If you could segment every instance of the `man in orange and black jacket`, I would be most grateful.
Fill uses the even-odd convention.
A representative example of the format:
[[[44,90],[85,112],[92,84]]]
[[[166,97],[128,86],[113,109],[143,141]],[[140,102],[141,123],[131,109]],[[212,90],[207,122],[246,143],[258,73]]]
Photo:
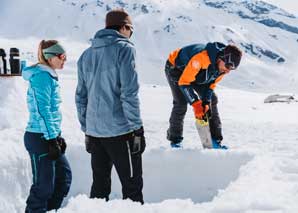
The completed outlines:
[[[184,47],[171,52],[167,61],[165,69],[166,76],[172,92],[173,98],[173,106],[170,119],[170,125],[167,134],[167,138],[171,143],[171,147],[181,147],[181,143],[183,139],[183,122],[187,109],[187,102],[193,107],[195,116],[198,120],[203,118],[207,112],[210,117],[209,122],[211,133],[213,148],[226,148],[226,146],[222,146],[221,142],[223,138],[222,133],[221,122],[218,111],[217,104],[218,100],[214,90],[218,82],[222,79],[224,75],[235,69],[239,66],[242,54],[242,53],[235,45],[225,45],[219,42],[204,44],[195,44]]]

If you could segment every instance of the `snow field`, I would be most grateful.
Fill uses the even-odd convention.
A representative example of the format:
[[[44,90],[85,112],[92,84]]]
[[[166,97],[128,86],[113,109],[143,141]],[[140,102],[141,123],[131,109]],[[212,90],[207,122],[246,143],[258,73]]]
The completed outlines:
[[[188,110],[185,121],[185,131],[184,150],[171,150],[165,137],[171,106],[171,97],[169,88],[161,86],[147,85],[142,85],[140,90],[141,106],[147,140],[147,148],[143,157],[144,169],[144,195],[146,203],[143,207],[136,203],[121,200],[120,182],[113,171],[112,201],[107,203],[99,199],[88,200],[91,183],[90,155],[84,151],[83,135],[79,128],[74,103],[74,93],[77,79],[72,75],[60,73],[61,90],[63,102],[61,107],[63,115],[63,135],[68,143],[67,155],[73,171],[73,182],[70,193],[64,204],[64,208],[59,211],[63,213],[94,212],[214,212],[296,212],[298,208],[298,167],[297,132],[296,125],[297,103],[287,104],[266,104],[262,103],[267,94],[262,94],[239,91],[219,87],[217,91],[225,138],[224,143],[230,147],[229,151],[202,150],[200,142],[194,124],[192,109]],[[23,212],[31,181],[31,170],[30,161],[23,144],[23,134],[27,119],[26,98],[26,84],[19,77],[13,78],[0,79],[0,110],[1,114],[0,145],[2,153],[0,157],[0,178],[1,182],[0,195],[0,212]]]

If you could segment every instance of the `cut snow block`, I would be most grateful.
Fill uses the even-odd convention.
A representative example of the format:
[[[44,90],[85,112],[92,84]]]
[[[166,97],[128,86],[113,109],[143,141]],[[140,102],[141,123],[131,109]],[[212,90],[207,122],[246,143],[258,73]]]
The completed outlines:
[[[238,178],[240,167],[252,159],[252,156],[247,153],[223,152],[213,150],[209,151],[196,149],[188,150],[153,150],[145,154],[143,159],[144,187],[144,200],[147,202],[160,202],[169,199],[191,199],[194,203],[209,202],[217,195],[219,190],[225,189],[230,183]]]
[[[290,95],[284,95],[274,94],[276,95],[271,95],[267,97],[264,101],[264,103],[269,103],[280,102],[284,102],[288,103],[293,102],[297,102],[297,100],[295,100],[294,96]]]
[[[24,116],[27,116],[26,97],[27,83],[19,77],[10,78],[4,78],[0,77],[0,117],[2,122],[0,122],[0,130],[7,128],[18,128],[25,129],[26,124],[27,120]]]

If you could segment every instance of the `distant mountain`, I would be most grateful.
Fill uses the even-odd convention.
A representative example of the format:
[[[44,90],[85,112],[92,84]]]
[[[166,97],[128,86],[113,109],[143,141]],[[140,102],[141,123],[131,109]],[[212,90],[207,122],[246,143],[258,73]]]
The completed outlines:
[[[298,34],[298,28],[281,20],[281,18],[285,18],[296,19],[297,17],[271,4],[261,1],[242,1],[238,2],[232,1],[224,1],[208,0],[204,0],[204,3],[208,6],[215,8],[222,9],[227,12],[239,15],[240,18],[253,20],[270,27],[274,27],[278,28],[294,33]]]
[[[0,37],[13,38],[24,38],[28,37],[49,38],[63,37],[88,43],[96,31],[104,27],[105,14],[113,8],[125,8],[133,17],[135,32],[132,39],[136,46],[138,54],[138,68],[141,75],[141,80],[146,83],[165,83],[163,67],[169,52],[179,47],[192,43],[205,43],[211,41],[220,41],[226,43],[235,43],[246,53],[238,71],[224,79],[223,84],[227,86],[246,89],[257,89],[284,88],[297,87],[298,75],[294,69],[298,65],[296,53],[298,49],[298,18],[291,14],[273,5],[262,1],[250,0],[160,0],[56,0],[49,1],[43,0],[25,0],[21,1],[1,0],[0,5]]]

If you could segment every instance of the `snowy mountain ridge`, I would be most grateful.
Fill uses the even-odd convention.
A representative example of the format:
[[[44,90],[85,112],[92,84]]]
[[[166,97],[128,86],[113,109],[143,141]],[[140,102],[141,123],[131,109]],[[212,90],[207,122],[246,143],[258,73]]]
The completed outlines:
[[[259,1],[232,0],[228,1],[206,0],[175,0],[171,1],[165,0],[146,0],[141,2],[136,0],[55,0],[50,2],[43,0],[37,1],[33,0],[17,1],[1,0],[0,24],[1,26],[0,37],[19,39],[26,37],[49,38],[65,38],[85,43],[89,42],[97,30],[103,28],[105,15],[109,9],[123,7],[131,14],[136,29],[132,40],[136,45],[139,62],[138,62],[141,81],[145,83],[166,84],[163,72],[164,64],[169,53],[176,48],[193,43],[204,43],[215,41],[226,43],[236,43],[245,53],[238,71],[224,79],[223,85],[234,88],[264,91],[280,90],[293,91],[298,91],[298,75],[294,69],[297,65],[296,56],[292,53],[297,51],[298,37],[298,18],[291,14],[271,4]],[[74,64],[79,56],[77,53],[73,59]],[[67,51],[72,54],[72,47]],[[35,45],[31,52],[36,51]],[[278,85],[275,80],[279,79]]]

